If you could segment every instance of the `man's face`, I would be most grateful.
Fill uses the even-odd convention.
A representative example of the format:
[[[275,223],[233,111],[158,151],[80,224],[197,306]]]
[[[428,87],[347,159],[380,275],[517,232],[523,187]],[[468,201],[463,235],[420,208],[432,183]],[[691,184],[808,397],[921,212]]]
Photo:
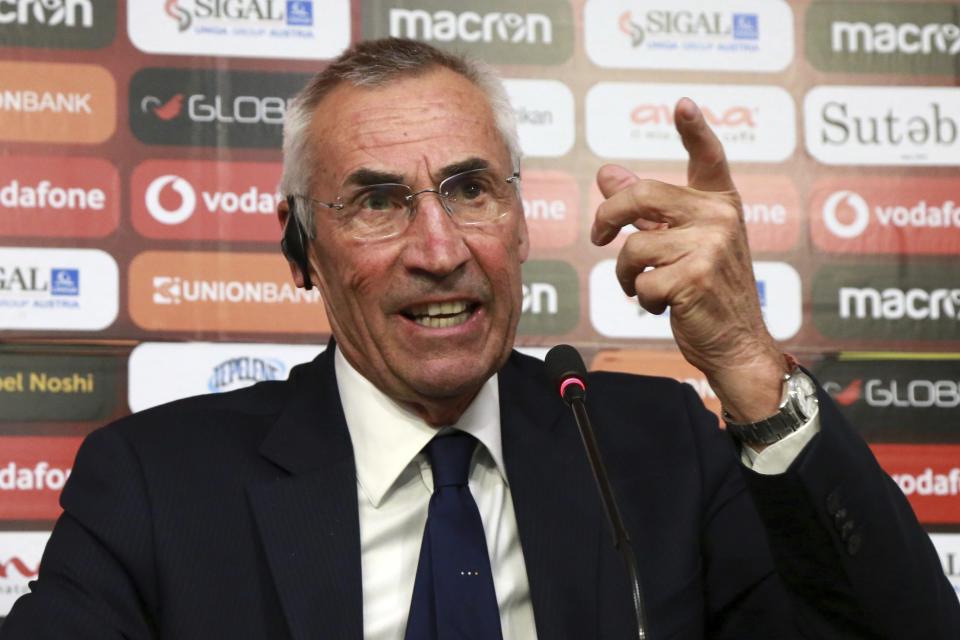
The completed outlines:
[[[458,226],[447,214],[434,193],[417,196],[415,214],[408,228],[397,237],[375,241],[355,239],[338,224],[334,211],[316,206],[316,237],[310,254],[337,343],[353,366],[393,399],[408,404],[434,425],[455,420],[486,379],[501,366],[510,351],[521,312],[521,265],[528,253],[527,233],[519,195],[510,195],[508,214],[497,221],[479,226]],[[371,89],[340,85],[322,100],[315,111],[310,132],[317,166],[311,196],[322,201],[334,201],[345,183],[374,172],[392,176],[416,190],[432,189],[459,164],[484,162],[498,178],[507,178],[514,170],[484,94],[464,77],[443,68]]]

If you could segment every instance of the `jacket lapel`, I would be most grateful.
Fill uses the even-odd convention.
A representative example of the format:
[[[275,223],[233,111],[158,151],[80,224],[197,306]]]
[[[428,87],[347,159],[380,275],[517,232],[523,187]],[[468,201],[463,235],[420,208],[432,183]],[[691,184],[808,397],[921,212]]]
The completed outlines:
[[[598,626],[597,614],[599,545],[604,522],[592,475],[574,422],[567,408],[547,380],[542,364],[514,353],[499,377],[502,436],[505,462],[529,581],[538,637],[542,639],[574,639],[594,637]]]
[[[288,406],[261,445],[261,454],[280,468],[275,478],[250,484],[248,493],[267,558],[292,637],[297,640],[321,637],[361,639],[363,634],[361,569],[356,477],[352,447],[342,410],[333,367],[333,348],[328,350],[290,378],[293,388]]]

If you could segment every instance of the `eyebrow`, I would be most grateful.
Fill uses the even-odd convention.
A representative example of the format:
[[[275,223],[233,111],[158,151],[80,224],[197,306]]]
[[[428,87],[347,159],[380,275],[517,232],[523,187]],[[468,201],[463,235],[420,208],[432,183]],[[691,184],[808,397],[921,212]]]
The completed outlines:
[[[404,184],[404,176],[400,174],[374,170],[366,168],[360,168],[348,175],[344,182],[344,185],[363,187],[387,183],[398,184]],[[443,167],[437,172],[436,179],[438,183],[448,177],[466,171],[489,168],[489,162],[479,157],[471,157],[464,160],[449,164]]]

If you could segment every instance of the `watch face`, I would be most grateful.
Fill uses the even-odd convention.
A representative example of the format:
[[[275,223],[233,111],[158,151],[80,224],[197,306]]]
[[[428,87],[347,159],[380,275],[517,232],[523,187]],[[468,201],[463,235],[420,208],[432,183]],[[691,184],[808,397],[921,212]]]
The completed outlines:
[[[805,419],[807,419],[817,411],[818,407],[817,390],[812,380],[806,375],[801,372],[792,375],[789,382],[791,395],[795,398],[797,408],[802,412]]]

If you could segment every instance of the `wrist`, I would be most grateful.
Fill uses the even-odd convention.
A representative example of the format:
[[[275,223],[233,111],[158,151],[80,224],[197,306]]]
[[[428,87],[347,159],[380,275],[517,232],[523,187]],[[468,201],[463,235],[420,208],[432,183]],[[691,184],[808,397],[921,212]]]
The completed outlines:
[[[725,412],[736,423],[747,423],[759,421],[769,417],[778,411],[782,400],[784,376],[790,372],[796,365],[795,359],[774,349],[766,349],[748,362],[735,365],[707,374],[708,381],[721,403]]]

